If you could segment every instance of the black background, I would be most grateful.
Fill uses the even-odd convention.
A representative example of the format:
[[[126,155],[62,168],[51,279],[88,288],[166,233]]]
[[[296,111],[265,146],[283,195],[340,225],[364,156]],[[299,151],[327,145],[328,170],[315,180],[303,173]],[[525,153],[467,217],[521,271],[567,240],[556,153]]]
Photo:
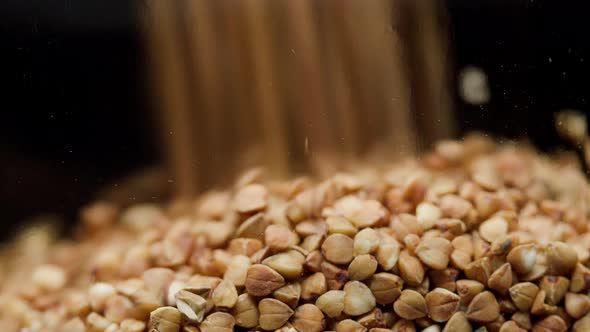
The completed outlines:
[[[160,157],[156,151],[148,117],[150,104],[146,101],[144,66],[145,60],[137,14],[137,3],[133,1],[109,1],[41,0],[37,1],[3,0],[0,4],[0,61],[2,88],[0,127],[0,205],[2,209],[2,223],[11,227],[24,218],[48,212],[64,216],[69,220],[75,219],[79,205],[91,200],[98,189],[145,165],[157,162]]]
[[[137,13],[141,2],[128,0],[109,1],[101,0],[2,0],[0,4],[0,222],[8,231],[24,218],[51,211],[74,221],[79,205],[91,200],[96,190],[141,167],[161,161],[149,116],[151,104],[146,91],[145,55]],[[482,107],[466,105],[456,97],[456,107],[460,134],[477,129],[508,137],[528,137],[541,149],[552,149],[559,143],[552,122],[554,112],[563,108],[588,110],[589,44],[589,6],[585,1],[495,0],[448,0],[454,72],[467,65],[477,65],[488,73],[492,98],[490,103]]]
[[[588,3],[583,1],[563,1],[517,0],[513,1],[491,0],[468,1],[448,0],[453,36],[456,70],[470,63],[479,66],[488,74],[492,98],[490,104],[484,107],[468,107],[457,100],[457,113],[462,132],[471,129],[481,129],[509,137],[527,136],[542,149],[554,148],[558,141],[553,124],[553,114],[560,109],[569,108],[587,112],[589,92],[587,79],[590,73],[590,51]]]

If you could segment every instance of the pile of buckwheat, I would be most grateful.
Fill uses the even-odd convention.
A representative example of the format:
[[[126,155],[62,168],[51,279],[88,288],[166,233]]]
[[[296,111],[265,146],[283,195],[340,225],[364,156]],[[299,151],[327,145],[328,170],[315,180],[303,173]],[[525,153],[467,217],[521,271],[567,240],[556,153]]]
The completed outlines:
[[[137,205],[121,210],[111,204],[98,201],[81,212],[82,225],[74,239],[55,241],[44,228],[32,229],[9,250],[3,251],[0,304],[0,331],[121,332],[339,331],[516,332],[590,331],[590,287],[588,213],[588,183],[575,160],[567,155],[546,157],[521,144],[494,145],[479,135],[460,141],[445,141],[419,160],[409,160],[387,168],[367,168],[317,181],[301,178],[281,182],[264,180],[259,171],[246,172],[231,189],[207,193],[189,204]]]

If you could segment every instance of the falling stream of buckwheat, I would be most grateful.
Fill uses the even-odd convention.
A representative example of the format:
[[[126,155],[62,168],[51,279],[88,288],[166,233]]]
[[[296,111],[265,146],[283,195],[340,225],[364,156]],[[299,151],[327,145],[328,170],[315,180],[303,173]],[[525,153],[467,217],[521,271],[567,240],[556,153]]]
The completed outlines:
[[[413,154],[433,141],[451,135],[453,131],[448,76],[449,56],[445,10],[435,1],[377,0],[183,0],[175,1],[153,0],[146,3],[146,39],[150,48],[153,93],[162,134],[162,141],[179,194],[192,194],[223,182],[234,175],[237,170],[256,165],[264,165],[273,176],[282,176],[304,173],[319,175],[353,166],[360,161],[390,160]]]

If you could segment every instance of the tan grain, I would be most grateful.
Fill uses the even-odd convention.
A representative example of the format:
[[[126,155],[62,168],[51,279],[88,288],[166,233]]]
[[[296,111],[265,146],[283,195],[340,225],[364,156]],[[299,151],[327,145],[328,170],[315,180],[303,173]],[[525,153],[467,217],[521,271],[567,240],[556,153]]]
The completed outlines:
[[[409,290],[403,290],[399,298],[394,302],[394,312],[402,318],[409,320],[413,320],[419,318],[424,317],[428,314],[426,302],[423,296],[419,293],[415,291]]]

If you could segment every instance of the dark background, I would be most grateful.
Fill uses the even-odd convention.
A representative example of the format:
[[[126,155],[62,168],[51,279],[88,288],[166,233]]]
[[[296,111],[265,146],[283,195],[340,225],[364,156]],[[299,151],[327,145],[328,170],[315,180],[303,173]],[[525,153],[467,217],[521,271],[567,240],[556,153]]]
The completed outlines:
[[[145,52],[141,38],[141,26],[137,13],[141,6],[140,1],[68,0],[2,0],[0,4],[0,209],[1,223],[8,231],[25,218],[50,212],[74,221],[79,206],[91,200],[99,188],[117,185],[118,179],[145,166],[159,163],[161,159],[149,117],[151,104],[146,91]],[[447,0],[451,29],[453,68],[457,71],[466,65],[477,65],[488,73],[492,98],[488,106],[468,106],[456,97],[457,115],[460,134],[477,129],[508,137],[528,137],[541,149],[552,149],[560,144],[553,127],[553,113],[563,107],[588,111],[589,41],[588,5],[583,1],[499,0],[474,1]]]
[[[454,46],[456,70],[471,63],[480,67],[487,73],[491,91],[491,103],[483,107],[468,107],[457,100],[457,113],[461,132],[471,129],[484,129],[493,133],[510,137],[528,136],[541,149],[550,149],[560,142],[553,126],[553,114],[560,109],[571,108],[587,113],[590,94],[587,81],[590,73],[590,41],[586,36],[590,29],[588,17],[589,3],[584,1],[513,0],[482,0],[476,1],[448,0]]]

